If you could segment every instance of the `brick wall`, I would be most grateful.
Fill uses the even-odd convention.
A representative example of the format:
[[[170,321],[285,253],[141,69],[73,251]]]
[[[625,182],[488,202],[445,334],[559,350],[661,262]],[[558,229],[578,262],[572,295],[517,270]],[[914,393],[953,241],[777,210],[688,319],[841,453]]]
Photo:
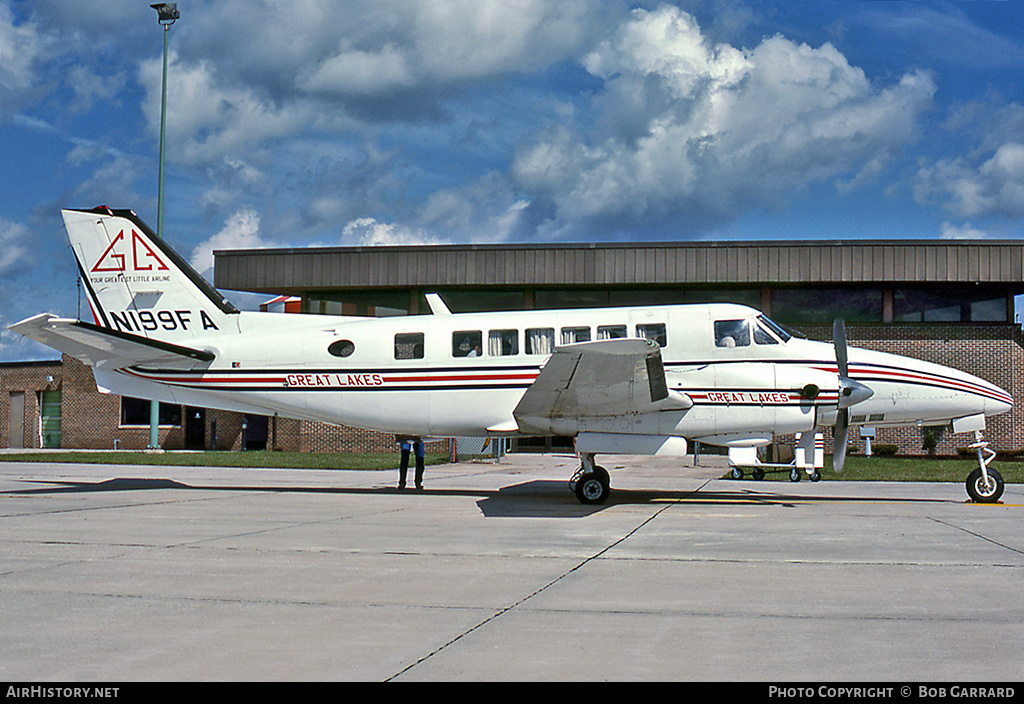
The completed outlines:
[[[7,364],[0,365],[0,446],[5,448],[11,445],[9,433],[11,427],[11,393],[16,392],[24,392],[24,416],[21,437],[21,446],[25,448],[39,448],[41,444],[39,429],[40,410],[39,405],[39,392],[46,390],[56,390],[61,388],[62,378],[62,366],[59,361],[11,365]]]

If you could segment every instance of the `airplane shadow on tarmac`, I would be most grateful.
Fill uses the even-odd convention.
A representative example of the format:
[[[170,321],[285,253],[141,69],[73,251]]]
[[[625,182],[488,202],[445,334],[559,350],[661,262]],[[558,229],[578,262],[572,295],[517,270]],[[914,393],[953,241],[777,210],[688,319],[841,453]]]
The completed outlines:
[[[703,506],[724,505],[758,505],[788,507],[810,502],[818,503],[878,501],[908,503],[949,503],[946,499],[903,498],[860,496],[798,496],[781,492],[741,489],[726,491],[705,491],[701,488],[677,491],[634,489],[614,489],[605,505],[581,505],[569,489],[566,481],[552,480],[533,480],[492,490],[430,488],[422,491],[402,491],[392,488],[231,485],[215,485],[193,486],[166,478],[115,478],[97,482],[30,480],[34,483],[46,483],[46,487],[0,491],[0,495],[46,495],[103,492],[146,491],[212,491],[298,493],[380,496],[393,495],[397,498],[421,498],[425,500],[440,496],[460,496],[478,499],[477,504],[485,517],[583,518],[618,505],[690,504]]]

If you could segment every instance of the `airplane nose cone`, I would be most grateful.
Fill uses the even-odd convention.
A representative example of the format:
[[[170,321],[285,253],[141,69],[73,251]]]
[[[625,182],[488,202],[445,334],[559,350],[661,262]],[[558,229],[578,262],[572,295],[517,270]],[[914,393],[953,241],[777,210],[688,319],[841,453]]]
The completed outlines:
[[[999,387],[994,387],[995,393],[993,398],[986,399],[984,415],[998,415],[1010,411],[1014,405],[1014,401],[1011,395]]]

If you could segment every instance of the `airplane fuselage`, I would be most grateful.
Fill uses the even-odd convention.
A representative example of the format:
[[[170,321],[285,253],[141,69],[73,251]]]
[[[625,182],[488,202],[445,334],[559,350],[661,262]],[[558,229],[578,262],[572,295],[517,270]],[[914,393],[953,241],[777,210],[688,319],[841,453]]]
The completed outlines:
[[[690,305],[523,311],[366,318],[260,313],[237,314],[238,334],[209,336],[207,343],[215,353],[214,361],[170,368],[135,367],[97,372],[97,382],[111,390],[179,403],[261,412],[420,436],[478,436],[508,433],[576,435],[581,432],[615,432],[677,436],[730,446],[763,444],[774,435],[804,432],[834,422],[839,392],[835,353],[832,345],[793,337],[751,308],[730,304]],[[650,338],[660,345],[669,388],[693,400],[692,406],[637,416],[551,419],[549,427],[518,428],[512,412],[556,346],[619,337]],[[901,356],[850,348],[850,376],[869,385],[874,395],[856,405],[854,421],[879,426],[913,423],[935,424],[966,416],[997,413],[1009,408],[1012,400],[995,385],[956,370]],[[202,336],[189,343],[204,348]]]

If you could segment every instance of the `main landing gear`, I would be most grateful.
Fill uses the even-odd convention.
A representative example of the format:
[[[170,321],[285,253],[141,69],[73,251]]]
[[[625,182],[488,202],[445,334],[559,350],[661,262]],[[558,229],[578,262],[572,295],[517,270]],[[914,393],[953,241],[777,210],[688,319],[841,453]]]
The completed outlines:
[[[981,431],[975,431],[975,442],[968,447],[977,451],[979,466],[969,474],[966,481],[966,490],[971,499],[977,503],[997,503],[1004,490],[1004,481],[1000,474],[994,469],[990,469],[989,465],[997,454],[988,447],[987,441],[983,440]]]
[[[591,505],[605,503],[610,495],[610,477],[608,472],[604,467],[594,464],[594,453],[583,453],[581,457],[581,466],[570,480],[569,486],[581,503]]]

